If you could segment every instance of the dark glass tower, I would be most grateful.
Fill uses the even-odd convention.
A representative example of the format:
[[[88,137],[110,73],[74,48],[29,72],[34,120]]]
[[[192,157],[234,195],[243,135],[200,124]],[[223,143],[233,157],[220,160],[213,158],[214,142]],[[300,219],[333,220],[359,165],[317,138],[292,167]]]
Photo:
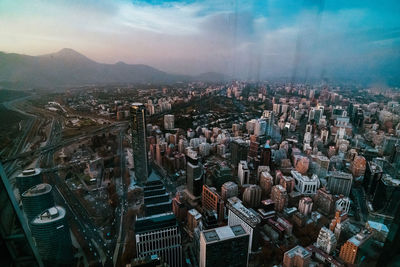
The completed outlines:
[[[144,105],[140,103],[133,103],[130,108],[131,118],[132,142],[134,165],[136,181],[139,185],[143,185],[147,180],[149,173],[147,150],[146,135],[146,110]]]

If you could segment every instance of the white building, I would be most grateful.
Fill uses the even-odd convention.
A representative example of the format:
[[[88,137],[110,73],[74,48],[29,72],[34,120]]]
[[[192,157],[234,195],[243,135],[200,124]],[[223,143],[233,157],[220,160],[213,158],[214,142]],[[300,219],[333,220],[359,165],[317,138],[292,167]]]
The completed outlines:
[[[246,161],[242,160],[241,160],[238,165],[238,176],[240,183],[240,185],[247,184],[249,183],[250,174],[250,170],[249,169]]]
[[[170,130],[174,129],[174,115],[170,114],[166,114],[168,115],[164,115],[164,126],[165,130]]]
[[[333,232],[329,229],[323,226],[320,231],[318,237],[317,241],[315,244],[315,246],[321,249],[327,253],[328,254],[330,254],[335,250],[337,242],[336,238]]]
[[[292,170],[291,173],[296,182],[295,187],[297,191],[304,195],[315,195],[320,185],[320,182],[317,176],[318,175],[312,175],[311,179],[307,176],[302,175],[302,174],[295,170]]]
[[[250,235],[249,248],[249,252],[251,252],[253,236],[254,231],[257,225],[261,223],[261,219],[256,212],[253,212],[249,209],[245,207],[240,199],[236,197],[228,198],[226,205],[228,209],[228,226],[232,226],[240,224],[246,231]]]

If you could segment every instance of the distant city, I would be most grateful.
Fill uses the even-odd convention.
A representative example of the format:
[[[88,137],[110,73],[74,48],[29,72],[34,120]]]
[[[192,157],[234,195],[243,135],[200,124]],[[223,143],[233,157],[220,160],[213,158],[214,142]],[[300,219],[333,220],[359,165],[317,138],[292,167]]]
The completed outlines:
[[[313,85],[269,82],[232,81],[223,83],[195,82],[164,85],[91,86],[74,88],[58,93],[35,90],[21,92],[2,90],[9,98],[2,106],[10,118],[8,127],[2,129],[2,220],[3,244],[11,260],[29,266],[308,266],[395,266],[397,252],[394,248],[399,244],[400,184],[399,176],[400,162],[400,93],[397,89],[363,88],[322,83]]]
[[[0,8],[0,267],[359,267],[400,267],[400,0],[309,1],[279,0],[247,1],[205,0],[83,0],[77,1],[1,0]]]

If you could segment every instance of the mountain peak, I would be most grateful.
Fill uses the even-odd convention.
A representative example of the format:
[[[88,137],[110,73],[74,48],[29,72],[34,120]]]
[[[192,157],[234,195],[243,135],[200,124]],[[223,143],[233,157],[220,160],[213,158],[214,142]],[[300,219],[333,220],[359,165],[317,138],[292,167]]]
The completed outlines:
[[[79,56],[84,57],[83,55],[74,50],[70,48],[64,48],[59,51],[55,53],[54,54],[54,55],[67,56]]]

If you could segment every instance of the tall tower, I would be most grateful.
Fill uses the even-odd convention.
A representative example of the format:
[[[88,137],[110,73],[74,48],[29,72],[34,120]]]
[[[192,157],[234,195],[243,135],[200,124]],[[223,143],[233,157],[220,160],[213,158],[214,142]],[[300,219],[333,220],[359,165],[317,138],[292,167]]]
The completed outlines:
[[[140,103],[133,103],[130,108],[131,116],[132,143],[136,182],[140,185],[143,185],[147,180],[149,172],[148,161],[147,149],[146,134],[146,110],[144,105]]]
[[[52,193],[52,186],[45,183],[43,183],[32,187],[24,192],[21,197],[23,205],[24,212],[25,212],[29,222],[28,223],[43,211],[55,205]]]

